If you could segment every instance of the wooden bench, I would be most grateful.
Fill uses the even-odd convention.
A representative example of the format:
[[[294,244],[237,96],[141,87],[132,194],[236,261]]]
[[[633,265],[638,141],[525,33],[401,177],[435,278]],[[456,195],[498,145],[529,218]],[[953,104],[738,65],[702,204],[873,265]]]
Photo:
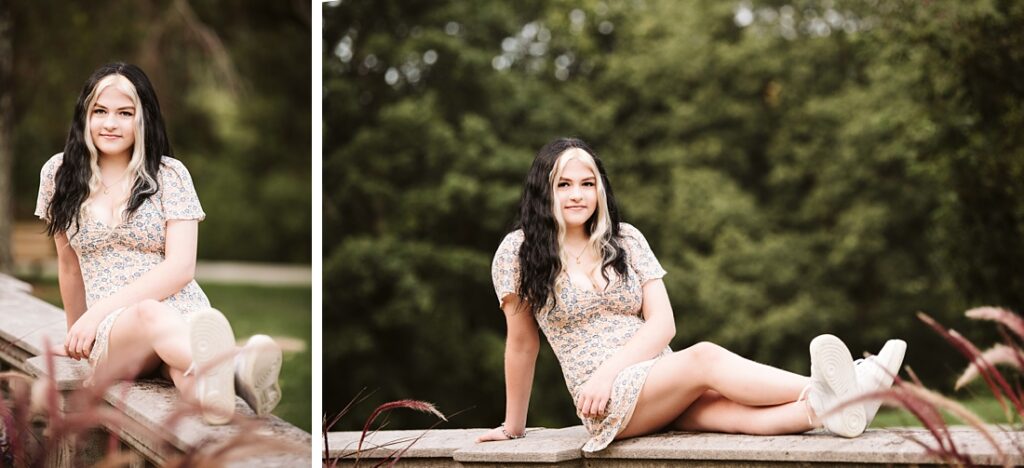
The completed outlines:
[[[141,456],[149,464],[159,465],[169,458],[208,443],[216,444],[243,434],[254,434],[289,443],[297,449],[236,460],[232,466],[311,467],[311,434],[274,416],[258,420],[252,411],[240,398],[236,399],[236,417],[243,422],[220,426],[205,425],[197,414],[186,414],[169,427],[167,423],[182,403],[176,389],[167,381],[143,380],[134,382],[122,382],[108,389],[104,395],[105,403],[126,415],[134,424],[119,428],[105,427],[116,431],[123,445]],[[4,363],[33,377],[44,378],[49,375],[43,351],[45,338],[51,343],[62,342],[66,329],[63,311],[28,294],[28,285],[0,274],[0,358]],[[55,357],[53,373],[57,388],[66,397],[69,393],[80,389],[89,372],[88,364],[65,357]],[[79,458],[96,455],[70,453],[74,449],[69,445],[57,460],[90,461]]]
[[[57,255],[53,241],[46,233],[46,225],[42,221],[36,219],[28,221],[18,221],[13,224],[12,235],[12,252],[16,270],[23,274],[35,276],[52,273],[52,265],[55,261]]]
[[[606,449],[596,453],[585,453],[580,450],[589,437],[582,425],[559,429],[531,428],[524,439],[476,444],[473,440],[488,429],[378,431],[371,434],[363,443],[360,462],[370,467],[412,444],[399,460],[401,465],[411,467],[474,467],[478,466],[555,467],[645,467],[695,466],[712,467],[792,466],[877,466],[942,464],[906,437],[911,436],[935,446],[927,431],[921,428],[871,429],[858,438],[848,439],[832,436],[820,430],[798,435],[758,436],[706,433],[666,433],[615,442]],[[951,429],[960,451],[969,454],[975,465],[1001,465],[1002,461],[993,448],[977,431],[957,425]],[[328,434],[328,452],[321,452],[324,459],[345,467],[354,464],[354,455],[360,436],[360,432],[334,432]],[[1024,457],[1020,452],[1024,439],[1024,432],[1005,432],[992,428],[997,440],[1012,466],[1024,466]]]

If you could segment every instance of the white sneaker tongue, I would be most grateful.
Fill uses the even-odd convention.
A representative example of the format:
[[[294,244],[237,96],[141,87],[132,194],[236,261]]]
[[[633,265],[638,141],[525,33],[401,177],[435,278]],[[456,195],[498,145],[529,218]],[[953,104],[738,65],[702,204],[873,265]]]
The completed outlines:
[[[824,408],[824,402],[822,399],[822,395],[823,389],[819,383],[816,382],[812,384],[812,388],[808,391],[807,400],[812,410],[821,423],[823,423],[823,416],[829,408]]]

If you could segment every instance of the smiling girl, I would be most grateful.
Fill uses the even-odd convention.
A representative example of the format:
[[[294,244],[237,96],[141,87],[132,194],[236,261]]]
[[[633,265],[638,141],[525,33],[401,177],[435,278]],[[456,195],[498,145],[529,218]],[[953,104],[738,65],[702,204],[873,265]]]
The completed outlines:
[[[520,206],[519,228],[504,237],[492,263],[492,280],[508,325],[505,358],[506,414],[503,424],[479,437],[478,442],[525,437],[526,418],[541,330],[556,353],[579,417],[591,436],[582,449],[597,452],[614,440],[653,433],[664,429],[761,434],[801,433],[821,426],[838,435],[852,438],[862,433],[878,409],[878,402],[850,405],[831,411],[842,402],[864,393],[889,387],[901,364],[907,344],[900,340],[890,340],[879,354],[856,366],[846,346],[833,335],[820,335],[810,343],[811,377],[806,377],[751,361],[709,342],[701,342],[675,353],[668,346],[676,324],[662,277],[666,274],[639,229],[621,221],[610,183],[599,157],[578,139],[558,139],[541,148],[527,176]]]
[[[172,154],[156,94],[143,71],[131,64],[113,63],[98,68],[87,81],[77,101],[64,151],[52,157],[43,165],[35,214],[47,222],[47,231],[57,246],[59,287],[67,316],[68,331],[64,342],[51,351],[78,360],[87,360],[95,372],[90,381],[133,378],[157,373],[172,380],[183,396],[199,402],[205,422],[224,425],[234,414],[236,390],[259,416],[269,413],[281,398],[277,379],[281,365],[281,351],[269,336],[253,336],[241,351],[236,351],[232,330],[224,315],[212,308],[206,296],[194,280],[199,220],[205,219],[188,170]]]

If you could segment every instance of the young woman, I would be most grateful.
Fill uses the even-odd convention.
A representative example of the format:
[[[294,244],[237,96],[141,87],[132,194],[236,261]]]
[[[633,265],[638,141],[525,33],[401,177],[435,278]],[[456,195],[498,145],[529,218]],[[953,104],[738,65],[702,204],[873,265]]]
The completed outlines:
[[[185,398],[199,402],[204,420],[210,424],[226,424],[234,414],[236,390],[258,415],[268,414],[281,398],[277,379],[281,365],[281,351],[269,336],[253,336],[241,351],[236,351],[232,329],[223,315],[214,309],[193,278],[196,260],[198,222],[205,217],[186,167],[173,157],[154,88],[142,70],[131,64],[113,63],[98,68],[87,81],[77,101],[64,151],[50,158],[43,166],[35,214],[45,220],[58,252],[58,280],[69,327],[65,342],[52,351],[76,360],[86,359],[95,371],[91,379],[130,379],[158,372],[171,380]]]
[[[599,451],[614,440],[653,433],[664,429],[759,434],[799,433],[822,426],[843,437],[859,436],[879,408],[877,402],[842,406],[838,404],[865,392],[887,388],[901,365],[906,345],[901,340],[890,340],[879,355],[857,366],[845,345],[835,336],[823,335],[811,341],[811,377],[806,377],[750,361],[712,343],[702,342],[675,353],[667,347],[675,332],[675,320],[662,278],[665,273],[638,229],[621,221],[612,191],[600,158],[579,139],[558,139],[541,148],[528,175],[521,200],[519,228],[505,237],[494,258],[491,277],[507,323],[505,362],[506,422],[478,438],[478,442],[524,437],[528,405],[539,342],[538,328],[545,334],[560,363],[579,416],[591,437],[582,450]]]

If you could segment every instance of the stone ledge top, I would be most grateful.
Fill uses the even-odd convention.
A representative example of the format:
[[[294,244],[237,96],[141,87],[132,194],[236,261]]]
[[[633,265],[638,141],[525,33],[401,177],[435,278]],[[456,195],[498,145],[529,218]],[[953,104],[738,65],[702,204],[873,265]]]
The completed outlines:
[[[0,340],[23,350],[30,355],[42,355],[47,341],[51,344],[62,343],[66,332],[66,319],[63,311],[21,290],[6,289],[0,288],[0,311],[4,311],[2,327],[0,325]],[[8,277],[0,275],[0,281],[7,281]]]
[[[370,434],[364,442],[361,459],[381,459],[409,447],[402,456],[403,460],[433,458],[451,458],[458,462],[497,463],[554,463],[583,458],[603,461],[620,460],[695,460],[728,462],[741,461],[774,461],[796,463],[930,464],[940,462],[926,452],[914,439],[934,447],[937,443],[925,428],[903,428],[871,429],[858,438],[848,439],[834,436],[820,430],[797,435],[761,436],[709,433],[671,432],[613,442],[606,450],[594,453],[585,453],[580,450],[589,437],[582,425],[560,429],[530,428],[525,439],[476,444],[473,440],[488,429],[381,431]],[[975,464],[992,465],[1004,463],[996,450],[977,430],[964,426],[952,426],[950,430],[960,452],[968,454]],[[990,425],[991,432],[1012,465],[1024,465],[1024,456],[1017,448],[1024,445],[1024,431],[1010,431]],[[360,432],[329,432],[326,459],[351,458],[357,447]]]

